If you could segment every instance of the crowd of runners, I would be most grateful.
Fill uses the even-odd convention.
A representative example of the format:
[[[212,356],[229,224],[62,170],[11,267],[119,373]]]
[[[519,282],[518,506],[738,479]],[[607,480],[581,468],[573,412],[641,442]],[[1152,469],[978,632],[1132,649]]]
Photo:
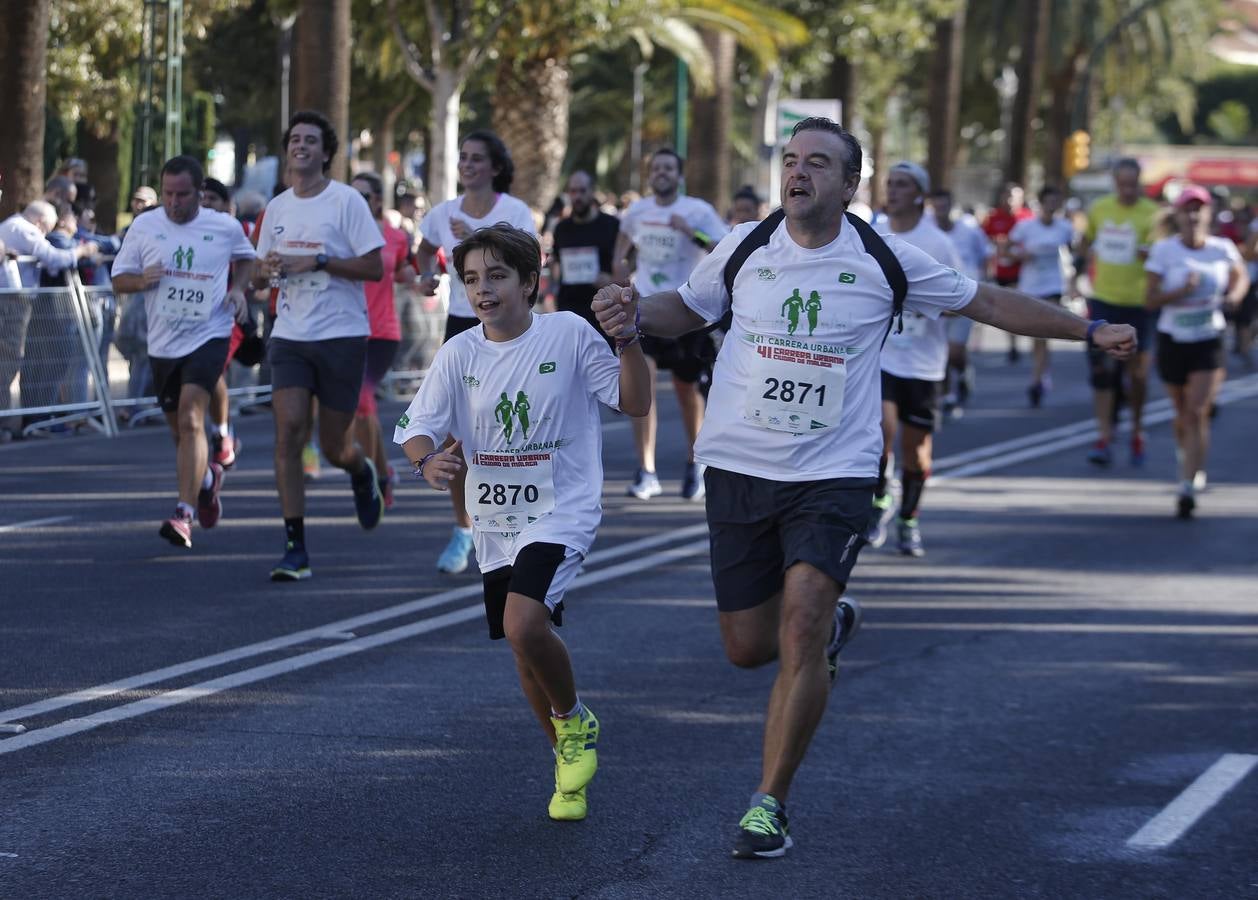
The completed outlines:
[[[364,172],[345,185],[327,175],[338,137],[321,114],[300,112],[284,137],[286,189],[273,198],[249,235],[215,205],[198,162],[178,156],[161,169],[160,207],[135,220],[113,266],[115,288],[145,294],[153,379],[175,441],[177,503],[160,536],[185,549],[222,515],[223,485],[237,449],[223,414],[204,427],[252,294],[269,302],[274,318],[267,343],[275,433],[274,469],[284,533],[273,581],[311,578],[302,454],[316,432],[322,457],[349,474],[354,514],[364,530],[377,527],[391,502],[393,475],[374,395],[399,346],[392,285],[411,282],[428,295],[449,284],[446,339],[392,436],[416,477],[451,496],[453,531],[433,565],[445,574],[480,567],[490,638],[508,640],[524,694],[556,756],[550,817],[582,820],[596,767],[600,721],[581,700],[569,650],[554,630],[565,614],[565,596],[596,536],[604,487],[600,404],[631,417],[637,461],[626,491],[643,503],[661,494],[660,468],[680,476],[680,497],[705,503],[720,634],[729,660],[740,668],[779,663],[766,714],[762,775],[734,832],[734,856],[780,857],[792,844],[786,812],[791,783],[827,704],[841,651],[860,626],[861,608],[843,594],[861,549],[894,538],[899,553],[915,558],[926,552],[919,521],[932,464],[932,437],[947,414],[960,415],[976,386],[965,349],[975,320],[1008,333],[1032,338],[1034,364],[1026,401],[1037,408],[1051,399],[1048,340],[1082,343],[1100,437],[1087,456],[1096,466],[1113,466],[1115,409],[1120,401],[1132,419],[1130,462],[1144,463],[1142,412],[1152,354],[1176,409],[1178,516],[1190,517],[1205,479],[1211,404],[1224,375],[1224,316],[1248,295],[1254,249],[1211,234],[1210,194],[1190,185],[1178,193],[1167,221],[1141,192],[1138,164],[1126,159],[1114,168],[1115,192],[1068,216],[1060,192],[1045,187],[1032,213],[1013,184],[984,223],[954,208],[952,195],[915,162],[903,160],[885,173],[886,205],[868,222],[849,209],[860,186],[862,147],[842,126],[821,117],[798,122],[781,160],[781,194],[770,213],[752,190],[739,191],[728,216],[684,192],[685,160],[667,148],[649,158],[650,195],[629,205],[619,218],[599,208],[593,177],[578,170],[566,181],[567,215],[543,226],[511,191],[511,151],[491,132],[472,132],[459,145],[460,196],[432,208],[412,236],[388,222],[382,180]],[[668,370],[685,437],[686,458],[657,463],[656,371]],[[1079,295],[1087,298],[1087,317],[1070,310]]]

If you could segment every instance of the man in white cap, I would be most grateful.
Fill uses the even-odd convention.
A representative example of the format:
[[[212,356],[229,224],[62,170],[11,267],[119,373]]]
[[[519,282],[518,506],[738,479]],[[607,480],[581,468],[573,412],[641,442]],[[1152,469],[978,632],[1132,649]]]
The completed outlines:
[[[886,541],[886,528],[893,506],[888,484],[889,459],[898,427],[901,439],[900,447],[902,492],[897,527],[899,553],[917,558],[925,554],[916,516],[932,460],[932,435],[938,421],[941,387],[947,375],[948,351],[947,324],[943,317],[934,318],[906,309],[900,329],[893,329],[881,353],[883,446],[873,512],[866,540],[875,548]],[[886,180],[886,215],[874,222],[875,228],[885,234],[892,234],[923,251],[943,265],[959,271],[963,266],[954,245],[925,211],[925,199],[930,193],[930,178],[922,166],[904,160],[892,166]]]

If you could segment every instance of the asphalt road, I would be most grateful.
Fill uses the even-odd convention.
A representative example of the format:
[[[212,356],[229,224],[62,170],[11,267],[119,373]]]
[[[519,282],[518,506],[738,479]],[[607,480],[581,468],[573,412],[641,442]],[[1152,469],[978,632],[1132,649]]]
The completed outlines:
[[[1060,353],[1047,409],[1025,408],[1026,364],[1009,367],[995,351],[981,356],[978,394],[966,417],[943,430],[921,519],[929,555],[918,561],[866,549],[849,590],[866,605],[866,626],[845,655],[840,683],[788,804],[796,847],[785,859],[751,864],[728,859],[732,831],[757,780],[760,731],[772,670],[739,671],[724,661],[715,626],[701,507],[676,498],[682,466],[675,403],[662,391],[664,497],[643,503],[622,496],[632,465],[627,423],[607,417],[605,521],[581,582],[570,592],[566,628],[582,696],[602,719],[601,762],[585,823],[549,822],[550,754],[520,695],[507,647],[485,640],[476,575],[440,576],[432,566],[448,535],[447,499],[410,482],[377,532],[355,526],[347,478],[330,472],[311,486],[307,533],[316,577],[301,584],[270,584],[266,573],[282,551],[267,414],[238,417],[245,452],[226,482],[224,521],[181,553],[156,536],[172,502],[173,457],[163,428],[139,428],[118,438],[45,439],[0,447],[0,721],[26,730],[0,734],[0,897],[1108,897],[1258,897],[1258,461],[1258,377],[1234,372],[1216,422],[1210,486],[1192,523],[1173,519],[1173,449],[1166,421],[1151,426],[1147,466],[1097,471],[1083,461],[1089,402],[1077,353]],[[1129,844],[1152,820],[1153,847]]]

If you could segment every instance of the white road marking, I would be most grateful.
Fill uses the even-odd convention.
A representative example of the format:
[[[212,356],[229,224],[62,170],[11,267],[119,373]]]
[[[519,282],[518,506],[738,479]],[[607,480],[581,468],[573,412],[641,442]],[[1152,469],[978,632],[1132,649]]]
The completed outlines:
[[[1225,754],[1128,840],[1127,847],[1139,850],[1157,850],[1166,848],[1176,841],[1258,765],[1258,755]]]
[[[10,532],[28,528],[32,528],[60,523],[69,521],[74,517],[68,516],[58,516],[20,522],[0,526],[0,533]]]
[[[426,619],[337,645],[326,647],[108,709],[80,718],[71,719],[0,741],[0,755],[53,741],[220,693],[232,689],[445,628],[484,616],[483,607],[478,603],[463,607]],[[626,575],[641,573],[644,565],[658,565],[702,554],[708,552],[708,541],[704,539],[579,576],[573,581],[572,588],[590,586]]]
[[[985,473],[1019,463],[1052,455],[1061,450],[1088,445],[1098,438],[1094,421],[1084,421],[985,446],[936,460],[932,470],[947,474],[931,475],[931,484],[942,483],[953,479]],[[1251,375],[1224,384],[1216,400],[1216,405],[1223,406],[1258,395],[1258,375]],[[1145,427],[1170,421],[1174,418],[1174,411],[1167,399],[1147,405],[1144,420]]]
[[[185,675],[272,652],[313,640],[326,639],[330,633],[342,633],[421,611],[450,602],[483,595],[483,585],[475,584],[445,591],[423,598],[229,650],[9,709],[0,711],[0,723],[36,716],[86,702],[92,702],[114,694],[155,684]],[[586,560],[586,565],[603,563],[674,541],[706,534],[707,525],[701,524],[670,531],[591,553]]]

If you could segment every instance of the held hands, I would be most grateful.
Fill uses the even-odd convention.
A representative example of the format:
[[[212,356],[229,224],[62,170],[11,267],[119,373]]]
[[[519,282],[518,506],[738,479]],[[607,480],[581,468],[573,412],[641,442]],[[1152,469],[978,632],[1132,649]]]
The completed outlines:
[[[591,308],[599,325],[608,336],[617,339],[627,339],[635,336],[634,323],[636,318],[639,296],[632,287],[625,287],[615,284],[609,284],[598,291],[591,303]]]
[[[441,491],[449,491],[449,482],[463,470],[464,464],[458,453],[462,443],[461,439],[455,441],[451,446],[430,456],[424,464],[421,473],[425,480],[434,488]]]
[[[1136,332],[1133,326],[1121,324],[1106,324],[1096,329],[1092,337],[1092,342],[1095,347],[1106,352],[1111,356],[1117,359],[1125,359],[1131,356],[1136,350]]]

